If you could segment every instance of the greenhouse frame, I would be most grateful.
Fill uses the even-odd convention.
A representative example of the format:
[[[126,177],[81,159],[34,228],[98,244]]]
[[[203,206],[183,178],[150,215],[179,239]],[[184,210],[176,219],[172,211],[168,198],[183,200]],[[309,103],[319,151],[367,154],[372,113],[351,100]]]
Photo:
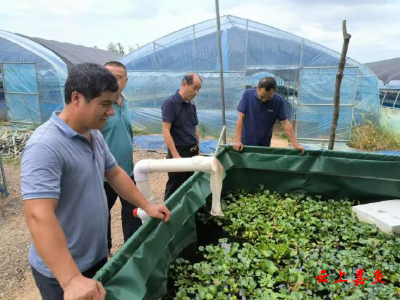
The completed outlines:
[[[13,123],[37,126],[43,123],[49,119],[53,111],[61,110],[64,105],[64,86],[70,69],[78,63],[89,62],[103,64],[108,61],[116,60],[122,55],[115,53],[93,48],[37,38],[28,37],[0,30],[0,120],[7,121]]]
[[[279,93],[285,97],[289,120],[294,124],[298,140],[323,141],[328,140],[333,110],[333,95],[340,54],[320,45],[275,28],[249,20],[228,15],[221,17],[221,36],[225,90],[225,112],[228,137],[234,136],[237,113],[236,108],[243,92],[247,88],[255,86],[263,76],[274,76],[277,80]],[[124,56],[119,60],[127,67],[129,80],[124,92],[130,102],[133,125],[144,132],[161,133],[161,103],[179,89],[183,75],[187,72],[197,72],[203,80],[202,89],[194,100],[197,106],[199,121],[199,128],[203,136],[218,136],[222,126],[219,63],[218,56],[216,19],[212,19],[183,29],[156,40]],[[348,58],[341,87],[340,117],[335,140],[344,142],[350,139],[352,125],[364,118],[379,118],[379,106],[378,80],[374,73],[362,64]]]
[[[386,126],[389,131],[396,133],[400,133],[400,57],[391,59],[367,63],[366,64],[376,75],[380,81],[379,90],[381,110],[380,115],[380,121],[381,125]]]

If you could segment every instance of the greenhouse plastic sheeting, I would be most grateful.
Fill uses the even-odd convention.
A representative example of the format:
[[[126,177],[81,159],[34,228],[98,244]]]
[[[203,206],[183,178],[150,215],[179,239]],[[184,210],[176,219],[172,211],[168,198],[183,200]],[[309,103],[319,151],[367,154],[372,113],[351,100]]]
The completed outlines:
[[[286,100],[289,121],[295,120],[299,112],[299,137],[310,140],[327,140],[333,113],[333,93],[340,56],[337,52],[287,32],[256,22],[228,15],[220,17],[227,135],[234,138],[237,115],[236,108],[246,88],[256,85],[261,77],[273,76],[277,79],[278,91]],[[186,72],[197,72],[203,79],[202,88],[194,100],[196,104],[200,123],[207,134],[217,137],[222,127],[220,83],[216,19],[193,25],[158,39],[124,56],[120,60],[128,69],[129,81],[124,91],[129,99],[134,126],[145,128],[152,133],[161,133],[161,103],[180,88],[182,76]],[[342,116],[339,122],[338,137],[344,140],[349,139],[353,118],[357,123],[364,116],[371,118],[379,116],[378,80],[374,73],[360,63],[348,58],[342,84],[341,95]],[[322,99],[324,103],[313,103]]]
[[[20,122],[31,123],[39,125],[41,124],[41,116],[39,106],[39,102],[38,95],[24,94],[8,94],[7,97],[7,113],[8,113],[7,117],[8,121]],[[9,103],[13,103],[10,106]]]
[[[7,120],[13,122],[21,122],[39,125],[49,119],[53,110],[62,110],[64,101],[64,85],[68,73],[66,64],[55,54],[46,48],[26,38],[4,31],[0,31],[0,75],[4,72],[2,77],[5,90],[4,92],[7,109]]]
[[[36,74],[36,68],[35,64],[21,64],[7,63],[2,66],[4,86],[5,95],[8,111],[8,120],[19,122],[30,122],[36,124],[41,124],[41,120],[38,89]]]
[[[124,91],[130,106],[132,125],[138,129],[146,129],[146,131],[153,133],[162,133],[162,125],[161,108],[163,101],[175,93],[180,87],[184,72],[171,73],[165,72],[140,72],[128,71],[128,84]],[[193,100],[196,105],[199,122],[199,129],[201,129],[203,135],[219,136],[222,128],[222,113],[220,97],[220,81],[218,73],[206,72],[198,72],[202,79],[202,87],[199,95]],[[233,136],[237,117],[237,103],[236,99],[240,99],[244,86],[243,75],[234,72],[224,74],[225,79],[226,119],[226,123],[228,127],[228,135]]]
[[[223,183],[223,193],[239,189],[252,189],[260,187],[284,193],[292,193],[310,195],[321,195],[327,198],[340,198],[347,197],[365,203],[374,201],[400,198],[400,157],[373,154],[326,151],[307,151],[303,156],[296,150],[272,148],[246,147],[242,153],[235,152],[230,146],[219,150],[218,158],[224,167],[226,174]],[[95,279],[100,280],[106,289],[108,300],[139,299],[158,299],[166,292],[168,264],[188,245],[196,239],[195,212],[206,203],[206,198],[210,193],[209,176],[203,173],[196,173],[167,200],[166,205],[171,211],[171,220],[167,224],[155,219],[146,222],[96,275]]]
[[[133,139],[133,146],[134,150],[151,150],[167,152],[167,147],[162,136],[158,135],[145,135],[141,136],[135,136]],[[214,153],[216,149],[217,144],[217,140],[200,140],[200,153],[207,154]]]
[[[297,107],[297,130],[296,134],[298,139],[329,139],[330,135],[334,104],[333,101],[337,68],[306,68],[301,70],[301,82],[300,95]],[[358,72],[357,68],[345,68],[340,93],[340,108],[338,124],[336,130],[336,140],[346,141],[350,139],[351,127],[354,115],[355,97],[357,77]]]

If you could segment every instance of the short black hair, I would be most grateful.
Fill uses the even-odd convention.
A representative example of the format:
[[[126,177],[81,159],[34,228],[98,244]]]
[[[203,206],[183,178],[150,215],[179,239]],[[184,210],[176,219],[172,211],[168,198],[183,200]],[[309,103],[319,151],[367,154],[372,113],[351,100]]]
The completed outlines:
[[[119,67],[124,69],[127,74],[127,70],[125,66],[125,65],[120,62],[116,61],[110,61],[106,63],[105,63],[104,67],[109,66]]]
[[[197,75],[199,78],[201,82],[202,82],[202,81],[201,77],[197,74],[193,73],[186,73],[183,78],[182,81],[182,85],[185,80],[188,86],[189,84],[189,86],[193,84],[194,79],[194,75]]]
[[[275,79],[272,77],[264,77],[259,81],[258,86],[259,89],[263,88],[267,91],[271,90],[269,89],[277,90],[277,85]]]
[[[94,98],[99,97],[102,93],[107,91],[113,93],[117,92],[119,88],[117,80],[111,72],[105,68],[99,65],[91,63],[82,63],[74,66],[69,74],[65,84],[65,103],[68,104],[71,102],[71,96],[73,92],[81,93],[84,97],[86,102],[88,103]]]

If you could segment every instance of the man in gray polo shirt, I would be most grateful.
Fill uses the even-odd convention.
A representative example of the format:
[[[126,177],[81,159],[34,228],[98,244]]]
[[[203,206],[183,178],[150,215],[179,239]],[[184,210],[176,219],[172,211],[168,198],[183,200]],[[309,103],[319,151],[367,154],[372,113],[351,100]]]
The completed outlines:
[[[43,299],[55,300],[62,299],[105,299],[105,290],[100,283],[90,279],[105,264],[108,251],[107,242],[108,208],[103,185],[104,177],[119,195],[133,204],[145,210],[150,216],[168,221],[171,212],[163,205],[152,205],[146,200],[126,173],[116,162],[99,131],[106,124],[108,117],[114,114],[113,105],[118,87],[117,81],[111,72],[100,66],[93,64],[81,64],[72,68],[65,85],[65,99],[66,105],[61,113],[53,113],[52,118],[35,131],[24,150],[21,163],[21,183],[26,220],[33,239],[29,255],[29,261],[32,267],[32,272]]]

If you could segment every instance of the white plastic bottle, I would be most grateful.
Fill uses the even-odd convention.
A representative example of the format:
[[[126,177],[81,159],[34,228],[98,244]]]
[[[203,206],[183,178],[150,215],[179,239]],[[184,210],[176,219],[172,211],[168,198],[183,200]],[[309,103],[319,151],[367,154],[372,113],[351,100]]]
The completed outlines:
[[[152,218],[142,209],[140,208],[135,208],[133,211],[133,216],[137,218],[139,218],[143,221],[141,222],[144,223],[148,220]]]

